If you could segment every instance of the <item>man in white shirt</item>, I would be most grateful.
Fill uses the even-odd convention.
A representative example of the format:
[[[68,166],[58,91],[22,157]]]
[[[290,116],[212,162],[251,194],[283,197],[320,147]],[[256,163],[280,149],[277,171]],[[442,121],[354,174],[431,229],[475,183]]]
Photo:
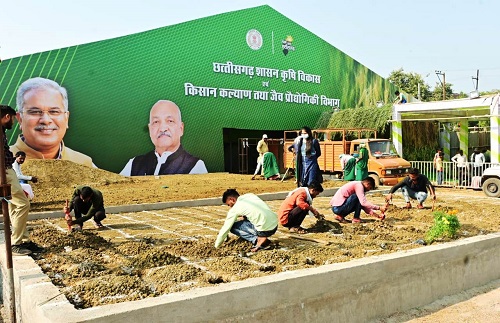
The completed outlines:
[[[28,184],[28,181],[32,181],[33,183],[37,183],[38,179],[34,176],[29,176],[25,175],[22,173],[21,166],[24,162],[26,158],[26,153],[22,151],[18,151],[15,155],[15,160],[13,164],[12,165],[13,170],[14,170],[23,190],[30,200],[31,199],[35,196],[34,195],[32,188],[30,184]]]
[[[457,176],[458,184],[459,186],[467,184],[463,182],[467,180],[467,157],[464,155],[463,150],[459,150],[459,151],[456,155],[451,158],[451,161],[455,163],[457,170]]]
[[[473,165],[473,176],[482,176],[483,166],[485,162],[485,158],[484,156],[478,148],[475,148],[473,153],[471,156],[471,161]]]
[[[129,160],[123,169],[120,174],[126,176],[161,175],[174,174],[200,174],[207,173],[206,167],[203,161],[184,150],[180,142],[182,136],[184,131],[184,125],[182,121],[180,108],[173,102],[166,100],[160,100],[152,106],[150,113],[150,121],[148,125],[151,140],[155,147],[155,150],[143,155],[137,156]]]

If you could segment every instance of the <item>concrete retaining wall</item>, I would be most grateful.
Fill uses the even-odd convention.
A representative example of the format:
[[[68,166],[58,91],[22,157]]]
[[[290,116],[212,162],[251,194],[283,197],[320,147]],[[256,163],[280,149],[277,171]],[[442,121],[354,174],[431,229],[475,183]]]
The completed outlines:
[[[500,233],[496,233],[413,250],[366,258],[304,270],[292,271],[265,277],[257,278],[153,298],[81,310],[76,310],[41,271],[31,258],[24,256],[14,257],[14,273],[18,314],[24,322],[166,322],[238,321],[257,322],[362,322],[428,304],[444,296],[456,294],[463,290],[482,285],[500,278]],[[0,246],[2,266],[5,266],[5,246]]]

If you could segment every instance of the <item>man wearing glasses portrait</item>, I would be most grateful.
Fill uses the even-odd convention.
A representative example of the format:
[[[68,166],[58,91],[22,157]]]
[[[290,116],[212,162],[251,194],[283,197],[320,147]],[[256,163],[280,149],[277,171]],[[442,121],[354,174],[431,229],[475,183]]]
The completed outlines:
[[[54,81],[39,77],[26,80],[18,88],[16,101],[17,105],[17,117],[21,132],[15,144],[9,148],[14,154],[18,151],[25,151],[27,159],[55,159],[68,160],[73,162],[91,167],[96,167],[93,163],[91,157],[71,149],[64,145],[63,138],[68,127],[69,114],[68,107],[68,98],[66,89]]]

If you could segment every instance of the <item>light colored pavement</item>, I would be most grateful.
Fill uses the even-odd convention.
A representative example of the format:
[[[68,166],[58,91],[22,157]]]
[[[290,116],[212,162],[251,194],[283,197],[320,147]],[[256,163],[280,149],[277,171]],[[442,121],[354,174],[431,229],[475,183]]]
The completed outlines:
[[[375,321],[377,323],[399,323],[403,322],[412,323],[447,323],[451,322],[470,323],[500,323],[500,280],[496,280],[486,285],[470,289],[459,294],[445,297],[441,299],[423,307],[410,310],[403,313],[399,313],[387,318]]]

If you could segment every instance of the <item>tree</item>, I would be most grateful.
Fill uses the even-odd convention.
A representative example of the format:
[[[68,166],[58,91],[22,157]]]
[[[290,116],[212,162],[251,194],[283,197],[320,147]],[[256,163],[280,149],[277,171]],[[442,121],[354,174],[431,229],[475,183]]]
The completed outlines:
[[[443,88],[441,83],[436,83],[436,85],[432,93],[431,98],[432,101],[439,101],[443,100]],[[446,83],[445,86],[445,96],[444,100],[453,99],[453,94],[452,85],[454,85],[450,83]]]
[[[500,92],[500,89],[491,89],[493,90],[485,91],[480,91],[480,94],[481,96],[490,95],[496,94]]]
[[[421,75],[420,74],[411,72],[407,73],[404,72],[403,68],[399,68],[401,69],[392,71],[388,78],[389,82],[390,81],[402,91],[413,96],[413,97],[418,98],[418,88],[420,84],[420,99],[423,101],[431,101],[431,93],[429,85],[425,83]]]

